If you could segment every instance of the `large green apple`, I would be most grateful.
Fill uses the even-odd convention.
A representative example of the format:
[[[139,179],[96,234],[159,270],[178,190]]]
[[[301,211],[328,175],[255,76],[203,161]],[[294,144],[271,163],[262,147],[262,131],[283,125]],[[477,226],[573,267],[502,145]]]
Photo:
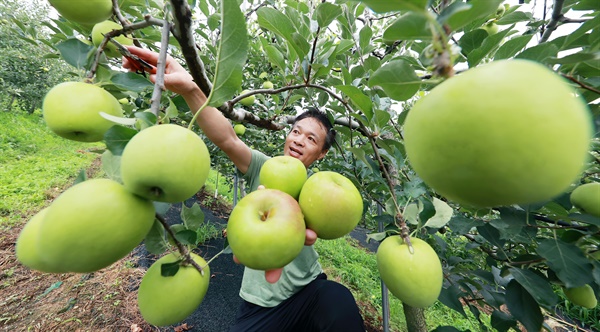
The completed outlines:
[[[259,182],[267,188],[280,190],[290,195],[296,199],[298,199],[301,190],[307,178],[307,171],[305,166],[299,159],[289,156],[278,156],[271,158],[264,163],[259,174]]]
[[[413,254],[400,236],[396,235],[386,238],[379,246],[376,255],[377,263],[381,278],[392,294],[403,302],[413,307],[422,308],[428,307],[437,300],[442,289],[443,273],[440,261],[435,251],[423,240],[416,238],[410,238],[413,249]]]
[[[80,0],[76,1],[74,0],[49,0],[49,2],[59,13],[62,16],[66,19],[86,25],[92,25],[107,19],[113,14],[112,1],[110,0]]]
[[[581,185],[574,189],[570,196],[570,200],[573,205],[582,211],[591,215],[598,217],[600,217],[600,182],[594,182]]]
[[[178,323],[193,313],[201,303],[208,289],[210,277],[210,269],[203,258],[195,254],[190,254],[192,258],[203,270],[203,276],[193,265],[180,265],[176,275],[166,277],[161,275],[161,265],[175,262],[181,259],[174,254],[170,253],[162,257],[152,264],[143,277],[138,290],[138,307],[144,319],[149,323],[156,326],[165,326]]]
[[[69,188],[53,201],[40,226],[36,249],[42,261],[54,270],[84,273],[96,271],[108,266],[127,255],[143,240],[153,224],[155,211],[152,202],[132,194],[119,183],[109,179],[94,179],[79,183]]]
[[[535,203],[550,199],[563,192],[579,177],[587,157],[592,135],[592,125],[590,113],[585,103],[569,85],[560,76],[541,64],[526,60],[502,60],[492,62],[470,70],[449,79],[433,89],[429,94],[419,100],[409,112],[404,125],[405,145],[409,162],[424,182],[440,194],[461,204],[480,207]]]
[[[574,304],[585,308],[592,309],[597,306],[597,300],[593,289],[590,285],[586,284],[586,285],[580,287],[568,288],[562,288],[568,300]]]
[[[112,21],[107,20],[101,22],[94,25],[91,35],[93,44],[97,47],[102,43],[105,34],[114,30],[119,30],[123,28],[120,24]],[[104,50],[105,54],[109,57],[113,57],[121,58],[121,53],[117,50],[117,46],[110,42],[108,42]],[[119,35],[119,36],[112,38],[122,45],[133,45],[133,40],[125,35]]]
[[[245,131],[246,131],[246,127],[242,124],[237,124],[235,125],[234,126],[234,130],[236,134],[236,135],[240,136],[244,135]]]
[[[296,200],[291,196],[281,191],[274,189],[263,189],[252,192],[241,199],[231,212],[227,226],[227,236],[229,245],[233,253],[240,262],[247,267],[258,270],[269,270],[283,267],[292,261],[301,251],[305,243],[306,229],[302,212]]]
[[[120,104],[117,99],[105,90],[95,85],[82,82],[64,82],[53,87],[45,96],[42,107],[44,120],[50,129],[59,136],[72,140],[86,142],[94,142],[103,140],[104,134],[114,123],[102,117],[99,113],[102,112],[115,116],[122,116],[123,112]]]
[[[150,200],[173,203],[184,201],[198,192],[206,181],[210,168],[210,157],[208,149],[202,139],[194,132],[184,127],[173,124],[164,124],[150,127],[143,130],[134,136],[128,143],[123,151],[121,161],[121,177],[125,187],[135,194]]]
[[[363,202],[361,194],[351,181],[344,176],[338,173],[330,171],[321,171],[310,176],[306,181],[303,186],[298,200],[306,221],[306,226],[316,232],[319,238],[324,239],[333,239],[341,237],[351,232],[362,218],[363,206]]]
[[[34,215],[25,225],[21,231],[17,240],[15,250],[17,259],[24,265],[32,269],[44,272],[58,273],[67,272],[67,271],[58,269],[51,265],[44,264],[40,257],[37,244],[37,240],[40,235],[39,231],[42,223],[49,208],[45,208]]]
[[[240,102],[242,105],[249,106],[253,105],[255,101],[255,95],[251,95],[240,100]],[[244,90],[239,94],[242,95],[243,95],[249,92],[249,90]]]

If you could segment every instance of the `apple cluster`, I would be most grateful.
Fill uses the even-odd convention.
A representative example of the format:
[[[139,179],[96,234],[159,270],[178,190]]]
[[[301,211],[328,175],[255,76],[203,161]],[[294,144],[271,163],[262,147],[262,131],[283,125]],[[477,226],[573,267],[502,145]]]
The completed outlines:
[[[303,248],[306,234],[306,228],[310,228],[322,239],[334,239],[344,236],[354,229],[362,217],[363,201],[359,191],[349,179],[338,173],[330,171],[318,172],[307,179],[307,172],[303,162],[291,156],[277,156],[266,161],[262,167],[259,176],[259,183],[267,189],[254,191],[240,200],[230,215],[227,228],[228,241],[233,253],[240,262],[250,268],[260,270],[269,270],[283,267],[293,260]]]

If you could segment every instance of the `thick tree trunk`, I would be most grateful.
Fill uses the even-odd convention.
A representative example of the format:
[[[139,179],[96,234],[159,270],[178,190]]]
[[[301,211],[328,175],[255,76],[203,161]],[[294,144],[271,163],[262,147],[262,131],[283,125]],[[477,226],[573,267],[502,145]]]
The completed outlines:
[[[424,309],[412,307],[406,304],[403,305],[404,312],[407,324],[407,328],[408,332],[427,332],[427,325],[425,320]]]

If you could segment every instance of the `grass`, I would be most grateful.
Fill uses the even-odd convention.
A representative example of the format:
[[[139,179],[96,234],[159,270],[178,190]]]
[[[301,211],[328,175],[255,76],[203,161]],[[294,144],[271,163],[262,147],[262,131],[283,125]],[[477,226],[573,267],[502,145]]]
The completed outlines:
[[[23,218],[47,205],[47,201],[53,197],[53,192],[58,192],[83,170],[87,168],[98,155],[90,151],[101,146],[97,143],[84,143],[71,141],[60,137],[51,132],[45,125],[39,111],[29,115],[25,112],[14,111],[12,112],[0,112],[0,166],[0,221],[0,225],[5,226],[19,221]]]
[[[368,303],[375,308],[377,312],[363,312],[363,315],[372,315],[364,318],[376,320],[381,313],[382,294],[381,285],[374,253],[368,251],[358,246],[356,240],[348,237],[334,240],[321,240],[316,242],[315,247],[320,256],[321,265],[331,279],[338,280],[350,288],[358,303]],[[462,315],[438,302],[426,309],[425,315],[429,330],[434,329],[439,326],[453,326],[463,331],[469,329],[473,331],[480,330],[479,324],[473,314],[467,310],[468,319]],[[390,305],[390,331],[407,331],[406,324],[401,302],[389,293]],[[479,317],[489,326],[489,316]]]

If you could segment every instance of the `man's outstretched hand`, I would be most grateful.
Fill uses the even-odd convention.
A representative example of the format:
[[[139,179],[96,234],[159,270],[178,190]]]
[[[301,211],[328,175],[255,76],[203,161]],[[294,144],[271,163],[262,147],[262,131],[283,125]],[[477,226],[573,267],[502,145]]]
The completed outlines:
[[[168,90],[181,95],[185,95],[191,93],[196,93],[198,89],[192,77],[186,69],[177,62],[174,58],[167,56],[166,60],[164,81],[165,87]],[[132,54],[138,57],[154,67],[150,72],[149,78],[151,82],[156,83],[156,68],[159,57],[159,54],[153,51],[147,49],[139,48],[135,46],[125,46],[129,51]],[[136,70],[136,64],[132,63],[132,60],[126,57],[123,57],[122,62],[123,67],[132,71]]]
[[[269,270],[265,271],[265,278],[267,282],[272,283],[276,283],[280,278],[283,271],[283,268],[277,268],[279,269]],[[309,246],[314,244],[315,243],[317,239],[317,235],[314,231],[310,229],[306,229],[305,245]],[[240,264],[240,262],[234,254],[233,257],[234,261],[238,264]]]

